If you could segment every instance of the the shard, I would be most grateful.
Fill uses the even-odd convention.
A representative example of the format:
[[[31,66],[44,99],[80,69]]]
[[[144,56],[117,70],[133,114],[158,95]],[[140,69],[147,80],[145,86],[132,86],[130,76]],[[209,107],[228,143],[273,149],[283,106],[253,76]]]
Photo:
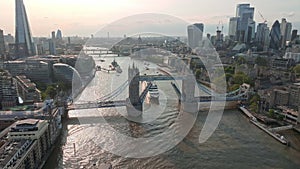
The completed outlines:
[[[16,13],[15,17],[16,21],[16,26],[15,39],[16,37],[15,44],[15,57],[18,58],[22,58],[34,55],[36,54],[35,49],[32,38],[28,20],[23,0],[15,0],[15,7]]]

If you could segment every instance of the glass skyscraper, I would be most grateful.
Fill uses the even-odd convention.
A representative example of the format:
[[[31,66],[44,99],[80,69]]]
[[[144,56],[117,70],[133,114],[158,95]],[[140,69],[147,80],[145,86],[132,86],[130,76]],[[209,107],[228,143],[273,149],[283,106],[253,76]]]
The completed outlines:
[[[188,45],[192,48],[200,47],[203,36],[204,25],[201,23],[196,23],[192,25],[189,25],[187,29],[188,33]]]
[[[16,22],[15,39],[16,37],[15,44],[15,58],[22,58],[34,55],[36,54],[35,46],[34,46],[32,37],[26,12],[23,0],[15,0],[15,10],[16,14],[15,16]]]
[[[278,20],[276,20],[272,27],[270,34],[270,48],[276,50],[278,50],[280,47],[281,37],[281,33],[280,24]]]

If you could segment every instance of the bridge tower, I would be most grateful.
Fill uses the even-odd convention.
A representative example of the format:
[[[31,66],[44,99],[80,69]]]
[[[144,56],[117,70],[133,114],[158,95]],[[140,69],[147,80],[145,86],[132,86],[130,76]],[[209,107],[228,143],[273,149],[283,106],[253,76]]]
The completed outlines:
[[[181,107],[184,112],[193,113],[197,113],[198,111],[198,101],[195,97],[195,83],[196,85],[195,79],[193,75],[186,75],[182,81],[182,96]]]
[[[143,105],[139,97],[140,89],[139,75],[140,75],[139,69],[133,64],[132,69],[129,65],[128,72],[129,90],[129,98],[127,98],[127,104],[126,108],[129,116],[134,117],[139,117],[142,115]]]

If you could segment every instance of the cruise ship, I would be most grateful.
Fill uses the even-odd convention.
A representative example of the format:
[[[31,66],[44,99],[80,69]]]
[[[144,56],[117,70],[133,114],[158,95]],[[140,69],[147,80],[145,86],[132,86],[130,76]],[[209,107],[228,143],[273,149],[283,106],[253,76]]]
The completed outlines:
[[[158,100],[159,96],[159,93],[158,88],[156,84],[152,84],[152,85],[149,89],[148,93],[150,97],[151,100]]]

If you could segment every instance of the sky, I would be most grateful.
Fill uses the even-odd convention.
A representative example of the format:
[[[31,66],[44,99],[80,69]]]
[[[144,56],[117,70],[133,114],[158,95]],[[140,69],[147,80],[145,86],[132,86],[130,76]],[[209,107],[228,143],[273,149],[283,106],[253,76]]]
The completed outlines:
[[[122,18],[133,15],[147,13],[154,13],[165,14],[180,18],[188,23],[200,22],[205,24],[204,32],[213,34],[220,22],[220,28],[223,23],[225,35],[228,31],[228,22],[229,18],[235,15],[236,5],[240,3],[250,3],[255,9],[255,22],[264,22],[259,13],[259,11],[268,22],[270,28],[276,19],[287,18],[288,21],[293,23],[293,29],[300,29],[300,0],[250,0],[246,1],[234,0],[24,0],[28,18],[33,36],[42,36],[49,37],[51,31],[61,29],[64,36],[89,36],[97,32],[107,25]],[[9,33],[14,34],[15,28],[15,11],[14,0],[0,0],[0,29],[4,30],[5,35]]]

